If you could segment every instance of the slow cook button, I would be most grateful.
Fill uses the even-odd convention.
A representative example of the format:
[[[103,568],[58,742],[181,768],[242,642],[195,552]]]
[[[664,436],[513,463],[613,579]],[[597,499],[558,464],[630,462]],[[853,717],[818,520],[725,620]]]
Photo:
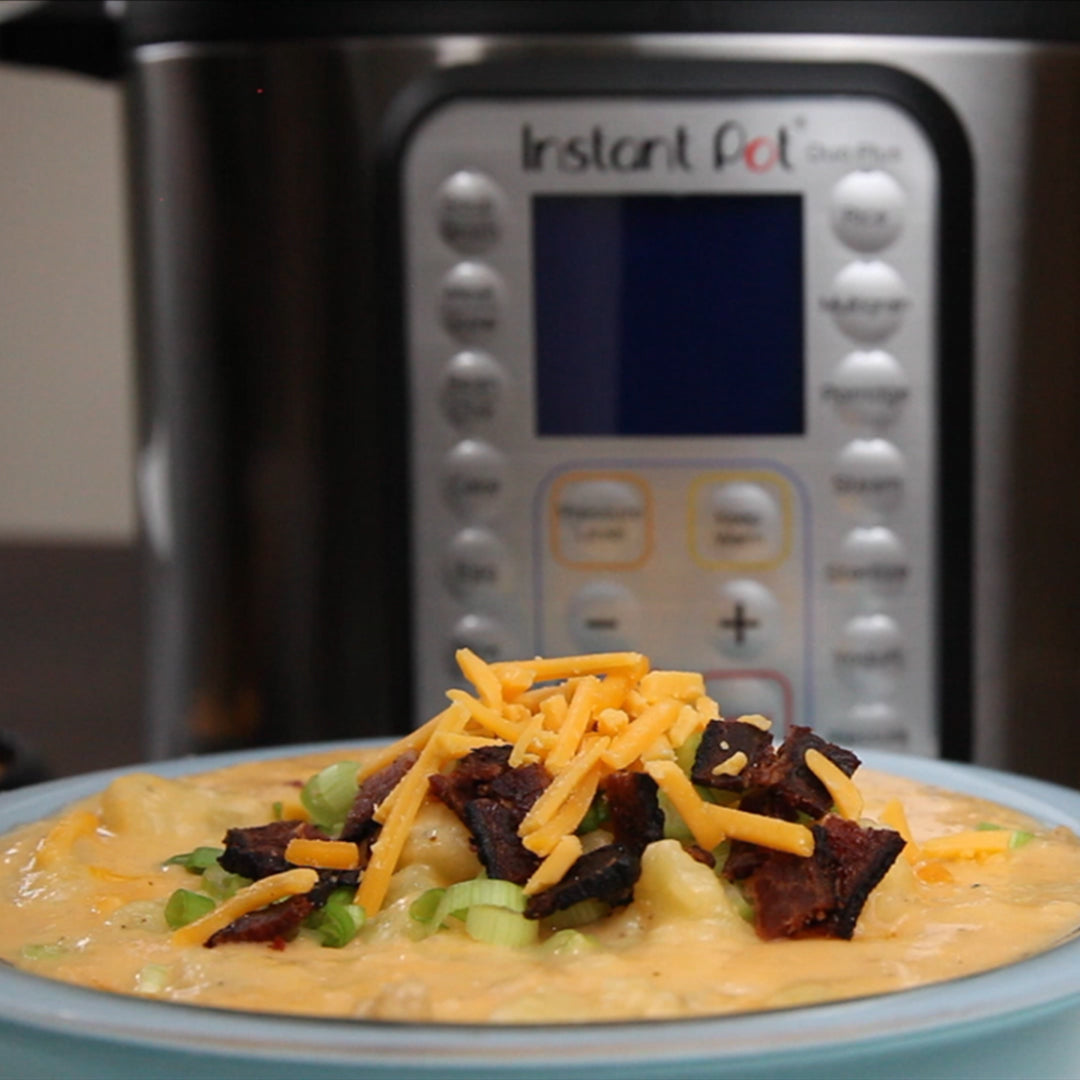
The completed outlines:
[[[820,299],[820,306],[831,314],[842,331],[855,341],[862,343],[877,343],[891,336],[897,329],[911,302],[905,283],[895,269],[879,260],[853,262],[842,269],[835,278],[830,293]]]
[[[861,694],[878,698],[888,697],[894,692],[905,665],[904,645],[900,628],[894,619],[884,614],[877,613],[855,616],[845,626],[834,652],[837,675],[845,684]]]
[[[456,427],[464,429],[489,423],[495,418],[499,408],[506,379],[504,368],[486,352],[467,350],[455,354],[448,363],[444,373],[441,397],[441,404],[445,417]]]
[[[440,188],[438,196],[438,221],[441,234],[450,247],[464,254],[476,254],[491,248],[500,237],[504,212],[504,200],[501,191],[491,179],[482,173],[471,170],[460,170],[449,177]]]
[[[902,229],[906,199],[903,191],[896,179],[886,172],[876,169],[866,169],[847,174],[837,183],[832,194],[832,223],[835,234],[846,245],[856,251],[865,253],[879,251],[896,239]]]
[[[444,326],[451,335],[466,344],[478,344],[488,341],[497,329],[504,302],[505,291],[501,278],[490,266],[476,262],[463,262],[452,268],[443,279],[441,287],[441,316]]]
[[[822,389],[823,398],[837,409],[839,414],[850,421],[882,426],[894,421],[910,395],[907,375],[894,357],[883,350],[854,351],[842,360]]]
[[[903,456],[893,443],[881,438],[853,439],[840,452],[834,465],[831,481],[834,492],[843,503],[856,511],[864,509],[885,514],[897,507],[903,498],[906,474],[906,465]]]
[[[856,527],[844,538],[837,558],[827,565],[826,576],[829,584],[841,587],[856,586],[874,594],[891,595],[898,593],[907,585],[910,574],[910,565],[903,543],[893,531],[883,526]]]
[[[499,508],[504,488],[506,464],[504,455],[489,444],[476,439],[467,439],[458,443],[448,454],[444,463],[444,491],[447,502],[461,519],[469,521],[489,521],[495,517]]]
[[[450,592],[462,601],[473,602],[496,598],[507,593],[511,585],[511,574],[507,549],[501,540],[489,530],[481,527],[469,527],[458,533],[451,542],[444,569],[445,582]]]
[[[635,648],[639,639],[641,610],[639,602],[631,590],[616,582],[596,581],[583,587],[572,600],[569,615],[570,631],[578,647],[591,652],[620,651]]]

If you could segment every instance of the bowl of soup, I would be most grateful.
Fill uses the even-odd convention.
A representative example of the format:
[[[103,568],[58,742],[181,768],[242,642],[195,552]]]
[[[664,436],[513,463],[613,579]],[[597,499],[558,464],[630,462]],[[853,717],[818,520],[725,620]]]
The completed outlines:
[[[482,672],[475,696],[460,694],[441,721],[399,743],[296,747],[181,760],[42,784],[1,796],[0,1045],[9,1074],[23,1076],[447,1077],[586,1077],[601,1071],[634,1077],[1072,1076],[1080,1070],[1080,792],[976,767],[881,753],[850,757],[799,728],[778,741],[737,796],[735,774],[754,770],[732,743],[763,745],[770,740],[712,715],[694,683],[672,673],[634,685],[617,709],[577,676],[565,692],[574,735],[565,735],[564,706],[527,709],[520,672],[506,671],[507,702]],[[800,740],[827,796],[820,815],[781,806],[760,785]],[[888,849],[857,901],[828,908],[797,876],[830,873],[827,892],[855,874],[845,852],[850,834]],[[515,822],[531,859],[517,878],[479,819],[499,822],[508,777],[524,792],[540,772],[544,780]],[[588,725],[581,716],[586,690],[596,697]],[[708,741],[721,764],[701,767]],[[559,714],[544,736],[540,712]]]

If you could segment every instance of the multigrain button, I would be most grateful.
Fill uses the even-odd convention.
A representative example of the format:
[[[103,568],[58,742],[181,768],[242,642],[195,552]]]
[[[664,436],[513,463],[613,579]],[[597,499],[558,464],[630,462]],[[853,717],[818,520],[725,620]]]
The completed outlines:
[[[727,481],[698,489],[696,550],[707,562],[741,564],[775,562],[784,556],[784,525],[782,509],[776,497],[761,484],[742,481]]]
[[[637,598],[631,590],[617,582],[597,581],[588,584],[580,590],[570,603],[569,626],[571,634],[578,647],[594,652],[619,651],[634,648],[639,641],[641,609]]]
[[[779,606],[772,592],[759,582],[749,579],[735,579],[718,586],[716,600],[709,618],[709,636],[714,646],[729,657],[746,660],[758,656],[775,637],[779,620]]]
[[[897,330],[911,302],[906,285],[895,269],[880,260],[860,261],[848,265],[839,272],[833,282],[830,292],[820,300],[820,306],[831,314],[842,331],[857,342],[870,344],[884,341]]]
[[[485,264],[476,262],[462,262],[453,267],[444,277],[441,286],[441,316],[443,324],[449,333],[464,344],[482,344],[491,338],[498,326],[504,302],[504,285],[495,270]]]
[[[483,351],[467,350],[455,354],[447,364],[444,372],[441,396],[441,405],[445,416],[456,428],[467,429],[491,423],[499,411],[506,380],[505,369],[493,358]]]
[[[902,454],[891,442],[881,438],[853,439],[840,452],[834,465],[831,479],[834,492],[841,502],[854,511],[867,510],[880,513],[887,513],[896,508],[903,499],[906,474],[906,464]]]
[[[893,618],[881,613],[854,616],[845,626],[833,654],[837,673],[844,683],[859,693],[875,697],[887,697],[894,692],[905,665],[903,638],[899,626]]]
[[[501,233],[505,202],[501,191],[491,179],[482,173],[471,170],[460,170],[448,178],[440,188],[437,201],[437,210],[440,233],[450,247],[464,254],[476,254],[487,250],[497,242]]]
[[[840,240],[855,251],[866,253],[880,251],[894,241],[902,230],[906,197],[896,178],[881,170],[866,169],[850,173],[841,179],[833,189],[831,211],[834,232]]]
[[[894,357],[884,350],[853,351],[841,361],[823,387],[821,396],[835,407],[840,415],[853,422],[879,426],[884,426],[894,421],[909,397],[910,391],[907,375]]]
[[[467,521],[491,521],[497,514],[503,493],[506,468],[506,459],[502,453],[487,443],[476,439],[467,439],[460,442],[449,451],[444,462],[444,492],[448,503],[460,518]]]
[[[883,526],[869,526],[852,529],[844,539],[837,558],[827,564],[826,575],[829,584],[839,586],[855,586],[877,595],[893,595],[903,590],[910,576],[910,565],[903,543],[893,531]]]
[[[558,486],[553,497],[555,556],[565,563],[573,565],[603,565],[625,568],[639,563],[648,555],[649,529],[648,501],[644,485],[637,481],[601,478],[569,479]]]
[[[444,579],[449,590],[456,597],[467,602],[495,599],[507,593],[511,585],[511,574],[507,549],[501,540],[489,530],[481,527],[469,527],[459,532],[450,543],[444,569]]]

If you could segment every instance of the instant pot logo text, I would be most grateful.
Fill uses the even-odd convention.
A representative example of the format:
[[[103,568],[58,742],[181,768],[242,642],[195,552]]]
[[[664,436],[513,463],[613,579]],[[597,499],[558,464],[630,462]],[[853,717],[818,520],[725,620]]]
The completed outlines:
[[[678,124],[668,132],[645,135],[635,134],[614,134],[599,124],[585,132],[563,135],[540,133],[527,123],[521,129],[521,161],[525,172],[556,172],[580,174],[589,172],[636,173],[646,172],[691,173],[703,168],[717,172],[738,168],[758,173],[792,169],[789,130],[782,125],[770,133],[752,132],[738,121],[729,121],[716,126],[707,146],[695,144],[688,129]]]

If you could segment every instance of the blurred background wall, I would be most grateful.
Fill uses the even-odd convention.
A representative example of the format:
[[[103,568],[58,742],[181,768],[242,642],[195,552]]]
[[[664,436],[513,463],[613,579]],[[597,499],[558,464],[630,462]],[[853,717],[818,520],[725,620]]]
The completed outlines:
[[[129,316],[121,93],[116,86],[74,76],[0,67],[0,730],[33,748],[55,775],[135,760],[141,754],[139,593],[133,479],[133,370]]]

